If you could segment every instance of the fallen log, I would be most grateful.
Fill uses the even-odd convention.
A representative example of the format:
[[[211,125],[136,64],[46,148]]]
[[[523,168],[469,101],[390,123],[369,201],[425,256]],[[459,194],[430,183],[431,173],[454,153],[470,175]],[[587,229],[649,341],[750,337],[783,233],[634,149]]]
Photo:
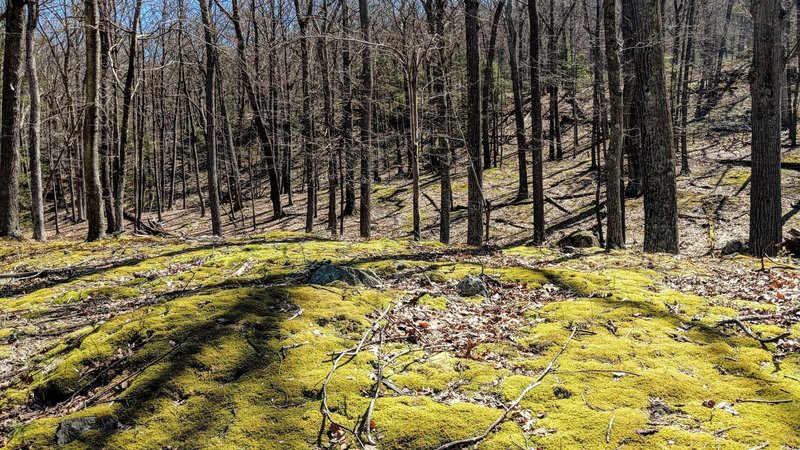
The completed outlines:
[[[742,167],[751,167],[753,162],[748,160],[730,159],[723,159],[718,161],[721,164]],[[800,162],[781,162],[781,169],[787,170],[800,171]]]
[[[168,237],[173,235],[161,229],[158,229],[147,224],[138,219],[132,214],[127,211],[123,213],[125,219],[131,222],[139,229],[143,231],[147,234],[155,236],[161,236]]]

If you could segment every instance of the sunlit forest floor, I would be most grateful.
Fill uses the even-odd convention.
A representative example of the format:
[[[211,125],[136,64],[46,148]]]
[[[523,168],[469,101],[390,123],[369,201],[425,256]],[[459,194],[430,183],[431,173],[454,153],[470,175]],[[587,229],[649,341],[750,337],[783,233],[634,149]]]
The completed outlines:
[[[720,160],[749,160],[748,95],[745,85],[727,92],[707,119],[689,124],[690,174],[678,177],[682,256],[641,254],[643,200],[626,201],[629,250],[607,253],[598,248],[556,250],[552,244],[573,231],[596,231],[595,195],[596,175],[589,162],[588,137],[581,133],[579,151],[573,153],[571,131],[564,129],[565,160],[545,162],[546,195],[560,207],[547,203],[548,246],[531,247],[531,204],[516,204],[516,151],[507,144],[501,166],[486,172],[485,191],[492,206],[489,247],[479,250],[465,247],[466,209],[453,211],[453,246],[438,245],[438,177],[426,171],[422,179],[423,243],[411,242],[411,184],[393,168],[383,173],[373,192],[373,241],[358,240],[357,217],[345,219],[345,236],[332,241],[325,230],[327,197],[322,190],[315,234],[304,234],[305,194],[294,191],[288,217],[272,222],[264,195],[256,201],[255,227],[250,206],[234,220],[225,212],[225,238],[211,238],[209,220],[198,216],[196,194],[165,215],[162,226],[170,237],[121,236],[94,243],[81,242],[86,228],[60,217],[61,234],[46,243],[0,242],[0,447],[11,449],[326,448],[435,449],[454,440],[482,437],[480,449],[645,448],[800,448],[800,326],[795,308],[800,294],[796,261],[786,256],[763,261],[719,252],[728,242],[747,238],[749,169]],[[373,272],[382,285],[311,284],[311,277],[324,261]],[[785,227],[800,226],[799,172],[783,170]],[[460,164],[453,180],[455,206],[466,207],[466,171]],[[487,292],[468,296],[457,286],[464,278],[485,283]],[[784,148],[784,162],[800,162],[800,150]]]
[[[800,448],[800,358],[798,352],[799,324],[779,316],[740,328],[735,323],[719,324],[723,319],[785,311],[800,294],[800,282],[793,272],[743,257],[720,258],[650,255],[589,249],[569,254],[527,246],[485,251],[384,239],[368,242],[326,241],[288,232],[218,240],[119,238],[96,243],[56,242],[45,244],[3,244],[0,256],[1,272],[22,274],[4,281],[0,313],[0,439],[10,448],[329,448],[433,449],[450,441],[480,435],[529,384],[544,376],[478,448],[768,448]],[[382,281],[381,287],[309,284],[309,277],[323,260],[373,271]],[[456,284],[468,275],[482,277],[489,295],[461,296]]]

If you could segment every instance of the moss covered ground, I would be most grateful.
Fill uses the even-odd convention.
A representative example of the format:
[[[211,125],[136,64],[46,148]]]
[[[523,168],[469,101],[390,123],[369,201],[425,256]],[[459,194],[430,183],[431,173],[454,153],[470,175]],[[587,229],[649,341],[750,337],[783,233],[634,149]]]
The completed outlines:
[[[434,449],[447,442],[480,434],[544,370],[575,329],[576,335],[550,372],[478,447],[482,449],[537,448],[800,448],[800,361],[797,353],[757,341],[736,328],[716,326],[719,320],[752,311],[773,312],[784,285],[767,285],[756,292],[737,290],[735,279],[721,280],[720,274],[750,280],[760,264],[747,258],[693,258],[595,250],[570,254],[523,246],[483,252],[399,241],[344,242],[285,232],[215,241],[120,237],[99,243],[0,244],[0,272],[26,275],[2,280],[0,310],[0,441],[5,449],[48,448],[82,449],[235,448],[298,449],[360,447],[348,430],[367,429],[380,449]],[[381,290],[343,285],[309,286],[308,273],[323,260],[376,271],[386,282]],[[111,430],[90,430],[60,447],[55,440],[60,423],[78,417],[114,418]],[[454,286],[467,274],[483,275],[490,287],[490,298],[460,298]],[[355,346],[366,335],[366,344],[330,374],[335,356]],[[777,325],[753,324],[752,330],[767,338],[783,331]],[[794,324],[785,340],[800,339],[800,328]],[[698,285],[734,284],[702,292]],[[330,418],[322,416],[323,386]],[[374,397],[373,413],[365,415]]]

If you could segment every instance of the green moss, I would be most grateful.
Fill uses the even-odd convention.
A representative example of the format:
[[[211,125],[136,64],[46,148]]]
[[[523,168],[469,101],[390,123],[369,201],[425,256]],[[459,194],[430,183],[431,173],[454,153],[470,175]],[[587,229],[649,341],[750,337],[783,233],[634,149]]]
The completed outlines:
[[[356,262],[388,278],[402,273],[450,282],[482,271],[480,264],[412,260],[407,255],[441,248],[435,244],[382,240],[355,243],[314,239],[302,234],[281,233],[207,243],[128,239],[96,244],[32,243],[27,266],[40,268],[79,263],[94,254],[119,258],[110,248],[125,244],[123,254],[141,259],[0,302],[0,312],[29,307],[35,314],[52,311],[62,301],[85,302],[89,296],[111,303],[146,296],[160,301],[118,314],[105,323],[80,329],[29,362],[34,381],[0,392],[0,409],[22,404],[34,393],[46,402],[125,381],[111,396],[114,400],[66,416],[114,416],[124,427],[109,433],[90,432],[65,448],[149,449],[154,448],[238,448],[308,449],[316,446],[321,423],[319,391],[331,368],[331,355],[355,345],[380,311],[406,293],[344,286],[287,286],[285,275],[299,273],[314,261]],[[708,261],[626,252],[596,252],[569,259],[551,249],[520,247],[503,252],[526,263],[498,269],[488,264],[484,272],[507,282],[526,283],[531,290],[550,284],[562,288],[557,296],[525,307],[529,322],[517,329],[514,341],[481,341],[465,360],[455,351],[406,353],[384,369],[384,375],[401,393],[383,387],[373,413],[382,449],[429,448],[479,433],[502,413],[496,402],[511,402],[550,363],[575,326],[584,331],[572,341],[551,373],[523,399],[519,409],[531,411],[534,432],[526,434],[513,416],[477,448],[656,448],[749,448],[768,441],[775,446],[800,447],[796,429],[800,414],[799,402],[775,405],[737,402],[739,398],[800,399],[800,362],[797,355],[786,356],[776,372],[770,354],[736,329],[721,330],[713,326],[720,317],[735,315],[734,307],[759,306],[730,298],[708,299],[671,290],[663,285],[664,274],[702,273]],[[371,345],[337,370],[328,385],[328,404],[336,422],[353,428],[365,411],[374,387],[375,353]],[[6,448],[55,448],[54,433],[62,418],[45,418],[18,426]],[[651,401],[661,398],[673,411],[654,435],[642,436],[636,430],[652,427]],[[435,317],[453,306],[445,297],[426,295],[418,300]],[[739,416],[702,406],[705,399],[734,404]],[[396,341],[383,349],[396,354],[414,346]],[[770,326],[754,326],[755,331],[771,336],[780,330]],[[752,259],[725,262],[750,267]],[[6,325],[0,336],[9,336],[16,327]],[[606,433],[612,415],[615,421],[606,444]],[[3,264],[20,264],[12,255]],[[0,348],[12,353],[13,343]],[[713,431],[734,427],[716,436]]]
[[[448,301],[447,297],[434,297],[428,294],[425,294],[418,300],[420,304],[428,307],[434,310],[442,311],[447,309]]]
[[[742,187],[745,183],[749,181],[750,177],[750,171],[746,170],[734,169],[728,169],[723,173],[717,181],[717,184],[738,187]]]

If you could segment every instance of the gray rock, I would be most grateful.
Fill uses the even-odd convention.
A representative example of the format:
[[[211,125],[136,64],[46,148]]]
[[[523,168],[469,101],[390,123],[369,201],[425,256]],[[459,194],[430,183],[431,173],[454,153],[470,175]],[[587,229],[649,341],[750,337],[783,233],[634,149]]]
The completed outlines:
[[[561,248],[571,247],[574,248],[588,248],[599,247],[600,245],[598,240],[593,233],[586,231],[576,231],[562,238],[557,242],[557,246]]]
[[[325,263],[315,271],[310,280],[310,284],[326,285],[337,281],[341,281],[350,285],[365,285],[373,288],[382,286],[382,280],[371,270],[356,269],[344,266],[340,266],[328,263]]]
[[[463,297],[469,297],[477,295],[480,295],[487,298],[489,295],[486,283],[479,277],[474,275],[467,275],[463,280],[458,283],[457,287],[459,294]]]
[[[106,432],[116,430],[119,424],[117,420],[112,417],[100,417],[89,416],[85,417],[69,418],[62,421],[59,425],[56,431],[56,441],[59,446],[65,445],[78,439],[85,433],[89,431],[95,431]]]
[[[728,242],[724,245],[720,251],[722,255],[731,255],[739,253],[746,253],[748,249],[747,243],[741,240],[733,240]]]

